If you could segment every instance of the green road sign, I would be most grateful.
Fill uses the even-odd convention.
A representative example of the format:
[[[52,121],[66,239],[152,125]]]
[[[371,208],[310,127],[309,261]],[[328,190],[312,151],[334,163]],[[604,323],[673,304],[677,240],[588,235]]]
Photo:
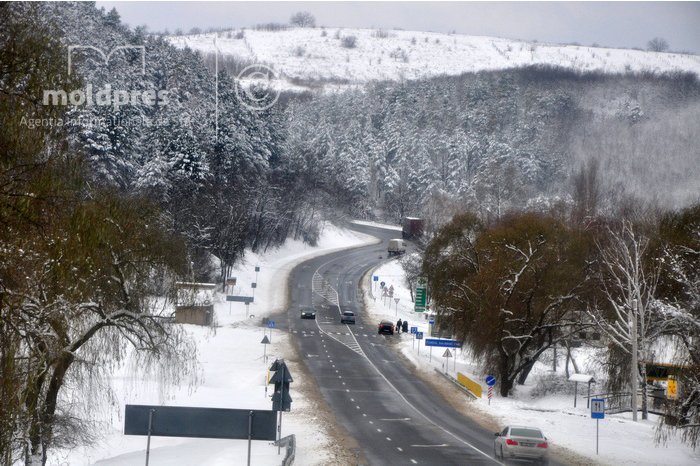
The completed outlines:
[[[415,297],[415,309],[414,307],[415,312],[424,312],[426,309],[426,299],[427,295],[425,287],[420,287],[420,286],[416,288]]]

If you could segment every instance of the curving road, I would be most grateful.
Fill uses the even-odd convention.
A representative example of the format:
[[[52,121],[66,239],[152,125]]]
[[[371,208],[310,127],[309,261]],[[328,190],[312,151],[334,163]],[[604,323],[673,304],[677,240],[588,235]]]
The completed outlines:
[[[363,456],[372,465],[461,465],[500,464],[493,457],[493,434],[457,412],[428,386],[413,375],[397,358],[390,345],[393,336],[377,335],[377,322],[364,312],[358,284],[363,275],[386,258],[387,240],[401,234],[399,232],[354,224],[353,229],[378,237],[382,240],[380,244],[333,253],[305,262],[294,269],[290,276],[291,302],[287,324],[289,332],[297,338],[301,355],[337,419],[361,447]],[[355,310],[357,325],[340,325],[340,308]],[[317,310],[317,320],[300,320],[298,308],[313,305]]]

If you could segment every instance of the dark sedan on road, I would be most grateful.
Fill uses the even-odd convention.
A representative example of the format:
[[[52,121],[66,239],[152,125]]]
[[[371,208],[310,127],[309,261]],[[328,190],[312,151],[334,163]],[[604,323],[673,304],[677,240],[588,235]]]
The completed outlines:
[[[300,312],[301,316],[300,314],[301,319],[316,319],[316,313],[314,309],[312,308],[302,308]]]
[[[378,334],[386,334],[393,335],[394,333],[394,325],[395,324],[390,321],[384,320],[379,323],[378,328]]]
[[[343,311],[341,317],[341,324],[355,324],[355,316],[354,312],[350,311]]]

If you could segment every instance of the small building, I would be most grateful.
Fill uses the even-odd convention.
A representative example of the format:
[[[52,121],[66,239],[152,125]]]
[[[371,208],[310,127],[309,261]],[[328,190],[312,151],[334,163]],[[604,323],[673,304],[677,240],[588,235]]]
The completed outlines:
[[[175,323],[192,324],[205,326],[209,326],[213,324],[214,311],[213,306],[216,284],[210,283],[176,282],[177,291],[175,307]]]

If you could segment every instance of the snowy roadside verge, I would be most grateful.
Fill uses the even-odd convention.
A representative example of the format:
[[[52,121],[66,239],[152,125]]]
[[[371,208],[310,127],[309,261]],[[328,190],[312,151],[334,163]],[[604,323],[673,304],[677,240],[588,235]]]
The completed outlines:
[[[136,370],[126,365],[114,373],[111,381],[116,397],[108,406],[96,406],[100,441],[94,445],[68,450],[51,451],[49,465],[128,465],[144,462],[146,437],[123,436],[123,416],[125,404],[143,404],[250,409],[271,409],[270,390],[265,394],[267,369],[274,358],[286,358],[295,381],[291,386],[292,410],[283,416],[282,435],[297,434],[297,465],[345,464],[339,444],[333,436],[333,426],[319,414],[317,399],[299,367],[299,359],[287,333],[276,330],[268,331],[261,326],[262,318],[275,315],[286,308],[288,279],[290,271],[303,261],[336,251],[376,243],[378,239],[364,234],[326,225],[315,248],[297,241],[289,241],[279,248],[263,254],[247,254],[245,260],[232,272],[238,282],[233,294],[252,295],[250,284],[256,281],[255,300],[246,319],[246,307],[241,303],[227,303],[223,294],[216,294],[215,311],[216,329],[187,325],[186,329],[197,345],[200,372],[195,387],[164,386],[156,380],[143,378]],[[243,464],[247,454],[247,442],[242,440],[220,440],[153,437],[151,441],[150,465]],[[270,442],[252,442],[252,463],[259,465],[280,465],[282,457]],[[272,340],[266,349],[268,361],[264,361],[262,340],[265,332]],[[78,396],[79,389],[66,397]]]
[[[673,464],[681,465],[700,464],[700,453],[684,445],[676,438],[672,438],[665,444],[656,445],[654,438],[659,419],[653,415],[646,421],[632,422],[630,414],[607,415],[600,423],[600,437],[599,456],[595,453],[596,426],[586,406],[586,400],[579,395],[578,406],[573,408],[573,386],[569,394],[559,394],[538,398],[531,396],[538,377],[551,372],[549,364],[539,362],[533,370],[525,385],[517,388],[513,396],[504,398],[495,393],[490,405],[486,397],[485,374],[466,351],[456,350],[456,357],[444,358],[445,348],[426,348],[409,334],[395,335],[398,351],[415,366],[418,375],[433,385],[441,387],[439,391],[458,409],[486,427],[496,429],[508,424],[539,426],[551,442],[553,454],[567,464],[644,465]],[[368,312],[377,319],[407,320],[428,338],[429,326],[427,315],[414,312],[411,296],[404,279],[405,273],[396,259],[385,263],[367,275],[362,284],[365,293]],[[435,369],[453,376],[459,371],[480,382],[484,390],[484,397],[473,401],[437,373]],[[378,284],[382,282],[394,287],[393,298],[383,297]],[[577,358],[584,359],[591,355],[586,349],[574,349]],[[562,362],[559,366],[559,373],[564,371]],[[377,282],[372,281],[372,276],[377,276]],[[451,354],[455,357],[455,350],[451,349]]]

